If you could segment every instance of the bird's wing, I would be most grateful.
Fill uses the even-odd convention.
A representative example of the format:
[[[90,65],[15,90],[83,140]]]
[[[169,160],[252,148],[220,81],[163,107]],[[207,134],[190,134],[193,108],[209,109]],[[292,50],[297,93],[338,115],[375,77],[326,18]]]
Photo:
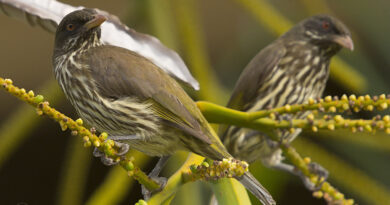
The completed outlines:
[[[279,44],[272,44],[265,48],[256,55],[250,62],[244,70],[240,76],[237,82],[233,92],[227,106],[234,109],[243,110],[244,105],[252,101],[256,98],[258,90],[267,78],[268,76],[272,74],[274,67],[278,65],[279,61],[282,59],[286,52],[285,48]]]
[[[284,46],[277,41],[276,41],[260,51],[250,62],[243,71],[240,76],[236,84],[230,99],[226,107],[242,111],[246,111],[249,102],[254,102],[256,98],[258,90],[265,81],[269,75],[271,75],[274,68],[286,54],[286,50]],[[228,126],[220,126],[219,131],[220,136],[224,136]]]
[[[158,116],[162,118],[167,125],[177,128],[209,144],[211,143],[210,139],[204,134],[204,130],[200,124],[200,112],[197,110],[196,105],[188,95],[184,91],[175,80],[170,77],[163,71],[150,61],[143,57],[133,52],[118,47],[110,46],[104,46],[91,49],[88,53],[86,51],[84,60],[88,61],[89,65],[100,65],[95,67],[90,68],[91,74],[99,89],[99,94],[105,97],[116,99],[131,97],[137,97],[140,101],[152,103],[152,109]]]

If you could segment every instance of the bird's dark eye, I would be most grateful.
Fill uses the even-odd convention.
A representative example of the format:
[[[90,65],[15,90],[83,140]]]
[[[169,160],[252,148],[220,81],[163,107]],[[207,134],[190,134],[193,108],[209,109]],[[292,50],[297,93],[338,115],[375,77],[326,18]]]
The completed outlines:
[[[75,27],[73,24],[68,24],[66,27],[67,30],[69,31],[73,31]]]
[[[330,26],[329,22],[327,21],[323,21],[322,23],[322,27],[323,29],[328,30]]]

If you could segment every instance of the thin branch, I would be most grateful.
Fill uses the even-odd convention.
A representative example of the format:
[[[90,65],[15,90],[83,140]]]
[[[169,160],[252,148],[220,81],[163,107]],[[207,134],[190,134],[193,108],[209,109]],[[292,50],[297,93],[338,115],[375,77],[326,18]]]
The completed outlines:
[[[0,86],[9,93],[35,107],[38,115],[46,115],[60,124],[62,130],[64,131],[68,129],[71,130],[73,135],[78,135],[82,137],[84,141],[84,146],[88,147],[92,145],[104,152],[106,156],[111,158],[122,166],[127,172],[129,176],[131,176],[142,184],[148,189],[153,191],[160,188],[160,184],[148,177],[140,168],[135,166],[133,163],[134,158],[130,158],[125,156],[117,156],[118,150],[113,140],[107,140],[107,134],[103,132],[99,136],[82,126],[83,122],[80,118],[75,121],[49,106],[49,102],[45,101],[43,95],[35,95],[33,91],[26,92],[25,89],[16,87],[12,84],[12,80],[8,79],[4,79],[0,77]],[[230,178],[236,176],[241,176],[248,168],[246,163],[244,162],[233,160],[225,160],[221,162],[215,162],[215,169],[205,169],[204,172],[195,172],[192,174],[187,171],[190,165],[198,164],[203,157],[190,154],[191,160],[187,160],[179,171],[175,175],[171,176],[167,185],[158,195],[153,197],[153,203],[159,204],[172,198],[172,196],[177,190],[179,185],[192,181],[195,179],[211,179],[206,176],[212,176],[217,169],[223,173],[228,173],[227,175],[219,174],[217,178]]]
[[[351,96],[343,95],[339,100],[339,97],[335,96],[334,97],[328,96],[323,99],[319,99],[315,100],[313,99],[309,99],[307,104],[286,105],[282,107],[265,110],[258,111],[256,112],[248,113],[250,120],[254,120],[259,118],[268,117],[272,114],[294,114],[298,112],[307,111],[314,111],[335,113],[336,112],[342,113],[348,111],[358,112],[362,110],[371,111],[375,109],[379,110],[383,110],[388,108],[390,103],[390,96],[385,97],[387,95],[383,94],[379,96],[372,96],[368,95],[356,97],[355,95],[349,95]]]
[[[303,155],[309,156],[319,162],[327,168],[332,174],[330,175],[330,179],[333,180],[342,187],[349,192],[357,196],[368,204],[388,204],[390,201],[390,189],[385,185],[377,178],[368,175],[358,168],[347,162],[341,159],[335,154],[326,150],[317,144],[310,141],[310,140],[303,138],[299,138],[293,142],[294,147]]]
[[[198,102],[197,104],[200,109],[208,121],[212,123],[222,123],[244,127],[262,131],[263,132],[270,132],[269,136],[276,141],[281,141],[278,137],[271,132],[276,128],[286,128],[297,127],[306,128],[310,126],[317,126],[320,128],[327,128],[331,127],[334,129],[347,123],[352,126],[364,126],[368,124],[372,124],[372,121],[368,120],[345,120],[338,115],[335,120],[318,120],[316,121],[312,119],[285,121],[279,121],[266,118],[254,119],[250,117],[251,113],[242,112],[206,102]],[[310,172],[308,165],[310,162],[309,158],[304,159],[298,154],[294,148],[283,143],[282,142],[281,147],[285,156],[306,176],[315,184],[322,183],[322,179],[317,175]],[[316,192],[315,196],[319,198],[324,197],[327,201],[340,202],[344,204],[352,204],[355,202],[351,199],[345,199],[345,196],[327,182],[323,182],[321,188],[321,192]],[[387,122],[386,126],[389,126]]]
[[[293,147],[282,144],[281,148],[286,158],[291,161],[294,166],[300,170],[306,177],[308,177],[313,184],[318,184],[322,183],[320,191],[314,192],[313,195],[318,198],[324,198],[328,203],[333,204],[340,204],[346,205],[350,205],[354,204],[354,199],[346,199],[345,196],[329,183],[320,178],[317,174],[311,173],[308,165],[311,161],[310,158],[302,158],[299,154]]]
[[[283,107],[249,113],[235,110],[204,101],[197,102],[198,107],[209,122],[232,125],[249,128],[265,132],[272,135],[273,130],[276,128],[289,129],[294,132],[294,128],[310,129],[315,132],[319,129],[325,129],[330,130],[350,128],[352,132],[360,131],[373,132],[377,130],[385,130],[386,133],[390,134],[390,116],[386,115],[382,117],[377,116],[370,120],[358,119],[346,119],[339,115],[332,116],[328,115],[324,115],[322,119],[315,119],[313,115],[319,112],[314,112],[308,115],[306,119],[277,120],[277,115],[286,114],[293,114],[298,112],[313,111],[328,112],[332,113],[337,112],[344,112],[351,109],[357,112],[363,109],[371,111],[375,108],[380,110],[387,109],[390,100],[383,95],[377,97],[361,96],[357,98],[352,95],[349,99],[343,96],[341,100],[331,100],[331,97],[319,100],[319,103],[309,101],[309,104],[293,105],[287,105]]]
[[[117,148],[112,140],[106,140],[108,134],[103,133],[99,136],[97,136],[86,128],[82,126],[82,121],[83,120],[79,119],[75,121],[51,107],[49,106],[49,102],[45,101],[43,95],[35,95],[33,91],[29,91],[28,94],[25,89],[21,89],[17,87],[12,84],[12,80],[8,79],[4,79],[0,77],[0,84],[1,88],[20,99],[35,107],[39,115],[45,114],[46,115],[54,120],[59,123],[63,131],[70,129],[74,135],[78,135],[83,137],[84,142],[84,146],[89,146],[93,145],[103,152],[109,157],[116,161],[127,171],[129,175],[140,181],[144,186],[150,190],[156,190],[160,188],[160,186],[158,183],[151,179],[137,167],[136,168],[132,162],[132,159],[125,157],[120,157],[115,154],[118,153]]]

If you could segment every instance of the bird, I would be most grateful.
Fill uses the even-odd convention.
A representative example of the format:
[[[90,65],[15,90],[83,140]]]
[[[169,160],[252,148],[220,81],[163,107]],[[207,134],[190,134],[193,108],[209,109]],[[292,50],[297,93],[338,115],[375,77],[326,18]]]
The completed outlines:
[[[136,149],[148,155],[160,157],[164,159],[178,150],[187,150],[213,160],[220,160],[231,157],[222,143],[193,101],[174,79],[148,59],[132,51],[119,47],[103,44],[100,40],[101,31],[100,26],[107,18],[99,14],[93,9],[82,9],[70,13],[63,18],[56,31],[52,61],[56,78],[65,95],[82,119],[90,126],[101,132],[106,132],[109,139],[113,139],[124,154],[131,148]],[[236,178],[264,204],[275,204],[273,198],[263,186],[249,173],[245,172],[242,176]],[[160,169],[151,171],[158,175]],[[163,165],[160,160],[157,164]]]
[[[334,17],[324,14],[320,14],[304,19],[260,51],[249,63],[242,72],[235,86],[226,107],[241,111],[250,112],[296,104],[306,103],[310,99],[316,99],[322,96],[329,76],[329,65],[331,58],[343,48],[353,50],[354,46],[349,29],[339,20]],[[282,152],[277,143],[271,140],[267,134],[249,129],[233,126],[223,125],[218,129],[218,134],[230,153],[235,157],[250,163],[259,160],[266,166],[284,170],[303,177],[293,166],[283,162]],[[274,134],[287,143],[293,141],[302,130],[297,128],[292,134],[287,130],[276,130]],[[279,115],[279,120],[301,119],[307,116],[310,112],[302,112],[295,115]],[[313,163],[314,170],[326,176],[327,171]],[[305,178],[304,182],[307,187],[312,187]]]

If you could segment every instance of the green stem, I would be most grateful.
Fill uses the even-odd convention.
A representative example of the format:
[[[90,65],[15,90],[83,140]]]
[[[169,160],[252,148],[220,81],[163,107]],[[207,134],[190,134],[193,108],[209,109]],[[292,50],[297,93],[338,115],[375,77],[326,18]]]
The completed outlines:
[[[382,120],[380,119],[365,120],[361,119],[345,119],[338,115],[332,118],[329,116],[325,116],[325,119],[295,119],[288,121],[284,120],[280,121],[269,118],[264,116],[279,112],[282,114],[289,113],[293,113],[312,110],[325,107],[343,107],[343,103],[335,102],[330,101],[327,105],[318,104],[306,105],[307,104],[290,106],[287,110],[286,107],[272,109],[271,111],[261,111],[250,113],[243,112],[231,109],[208,102],[197,102],[198,107],[209,122],[223,124],[239,126],[261,131],[266,133],[272,135],[274,128],[281,128],[288,129],[295,128],[310,129],[315,132],[319,129],[326,129],[330,130],[350,128],[354,131],[360,131],[375,132],[377,129],[382,130],[386,130],[386,133],[390,133],[390,116],[384,116]],[[389,99],[382,99],[382,103],[380,99],[376,101],[372,100],[367,100],[367,105],[372,105],[380,107],[384,104],[390,103]],[[363,102],[361,106],[365,105]]]
[[[127,194],[131,192],[131,188],[134,183],[134,180],[131,180],[121,167],[115,167],[111,169],[103,183],[98,187],[87,201],[85,205],[99,205],[114,204],[118,204],[125,198]],[[136,164],[141,168],[146,166],[149,158],[145,155],[139,152],[131,149],[127,155],[134,157]]]
[[[93,145],[103,152],[109,157],[119,162],[122,167],[140,181],[145,182],[144,186],[150,190],[157,190],[160,186],[157,182],[151,179],[137,167],[132,164],[131,160],[125,157],[120,157],[116,155],[117,149],[113,144],[112,140],[104,140],[103,134],[99,137],[92,133],[86,128],[82,126],[82,120],[77,120],[77,122],[68,117],[62,113],[49,106],[49,102],[45,101],[44,103],[44,97],[40,95],[35,95],[34,92],[30,91],[28,93],[23,89],[17,87],[12,84],[12,80],[8,79],[4,79],[0,77],[0,88],[3,89],[21,100],[35,107],[39,115],[45,114],[47,116],[59,123],[63,130],[70,129],[74,133],[84,138],[85,144],[83,145],[88,146]]]
[[[227,93],[218,80],[217,76],[213,70],[207,55],[207,50],[205,47],[201,26],[199,22],[199,18],[196,13],[197,1],[191,0],[174,0],[174,11],[176,15],[178,30],[179,28],[179,38],[182,39],[187,61],[191,70],[195,77],[199,81],[201,88],[199,92],[199,98],[218,103],[224,102],[224,99],[227,99]]]
[[[87,174],[90,166],[90,158],[91,156],[89,150],[85,149],[79,141],[81,140],[73,136],[68,145],[66,159],[63,164],[63,171],[62,175],[60,179],[60,185],[58,189],[59,193],[58,202],[57,204],[62,205],[69,205],[67,204],[77,205],[82,204],[83,196],[87,179]]]
[[[172,197],[175,194],[179,187],[185,183],[183,179],[183,172],[186,173],[190,172],[190,166],[195,164],[199,164],[203,162],[204,158],[198,155],[194,154],[189,154],[189,155],[185,163],[184,162],[180,169],[173,174],[169,179],[166,185],[162,191],[157,193],[151,197],[148,201],[148,205],[157,205],[165,202],[168,200],[172,200],[171,196]]]
[[[272,129],[269,129],[270,127],[275,128],[286,127],[291,126],[291,122],[286,121],[278,122],[274,120],[263,118],[251,121],[248,113],[238,111],[230,109],[217,105],[210,103],[202,102],[198,102],[198,106],[206,118],[209,122],[222,123],[239,126],[255,129],[264,132],[270,132],[269,136],[274,140],[279,141],[278,137],[272,134]],[[317,175],[314,174],[309,171],[308,163],[296,152],[294,148],[282,144],[281,147],[286,158],[290,160],[301,172],[315,183],[319,180]],[[350,204],[354,201],[345,199],[343,195],[327,182],[324,182],[321,191],[325,192],[331,197],[332,201],[341,201],[345,204]],[[304,122],[301,120],[293,120],[293,124]]]

